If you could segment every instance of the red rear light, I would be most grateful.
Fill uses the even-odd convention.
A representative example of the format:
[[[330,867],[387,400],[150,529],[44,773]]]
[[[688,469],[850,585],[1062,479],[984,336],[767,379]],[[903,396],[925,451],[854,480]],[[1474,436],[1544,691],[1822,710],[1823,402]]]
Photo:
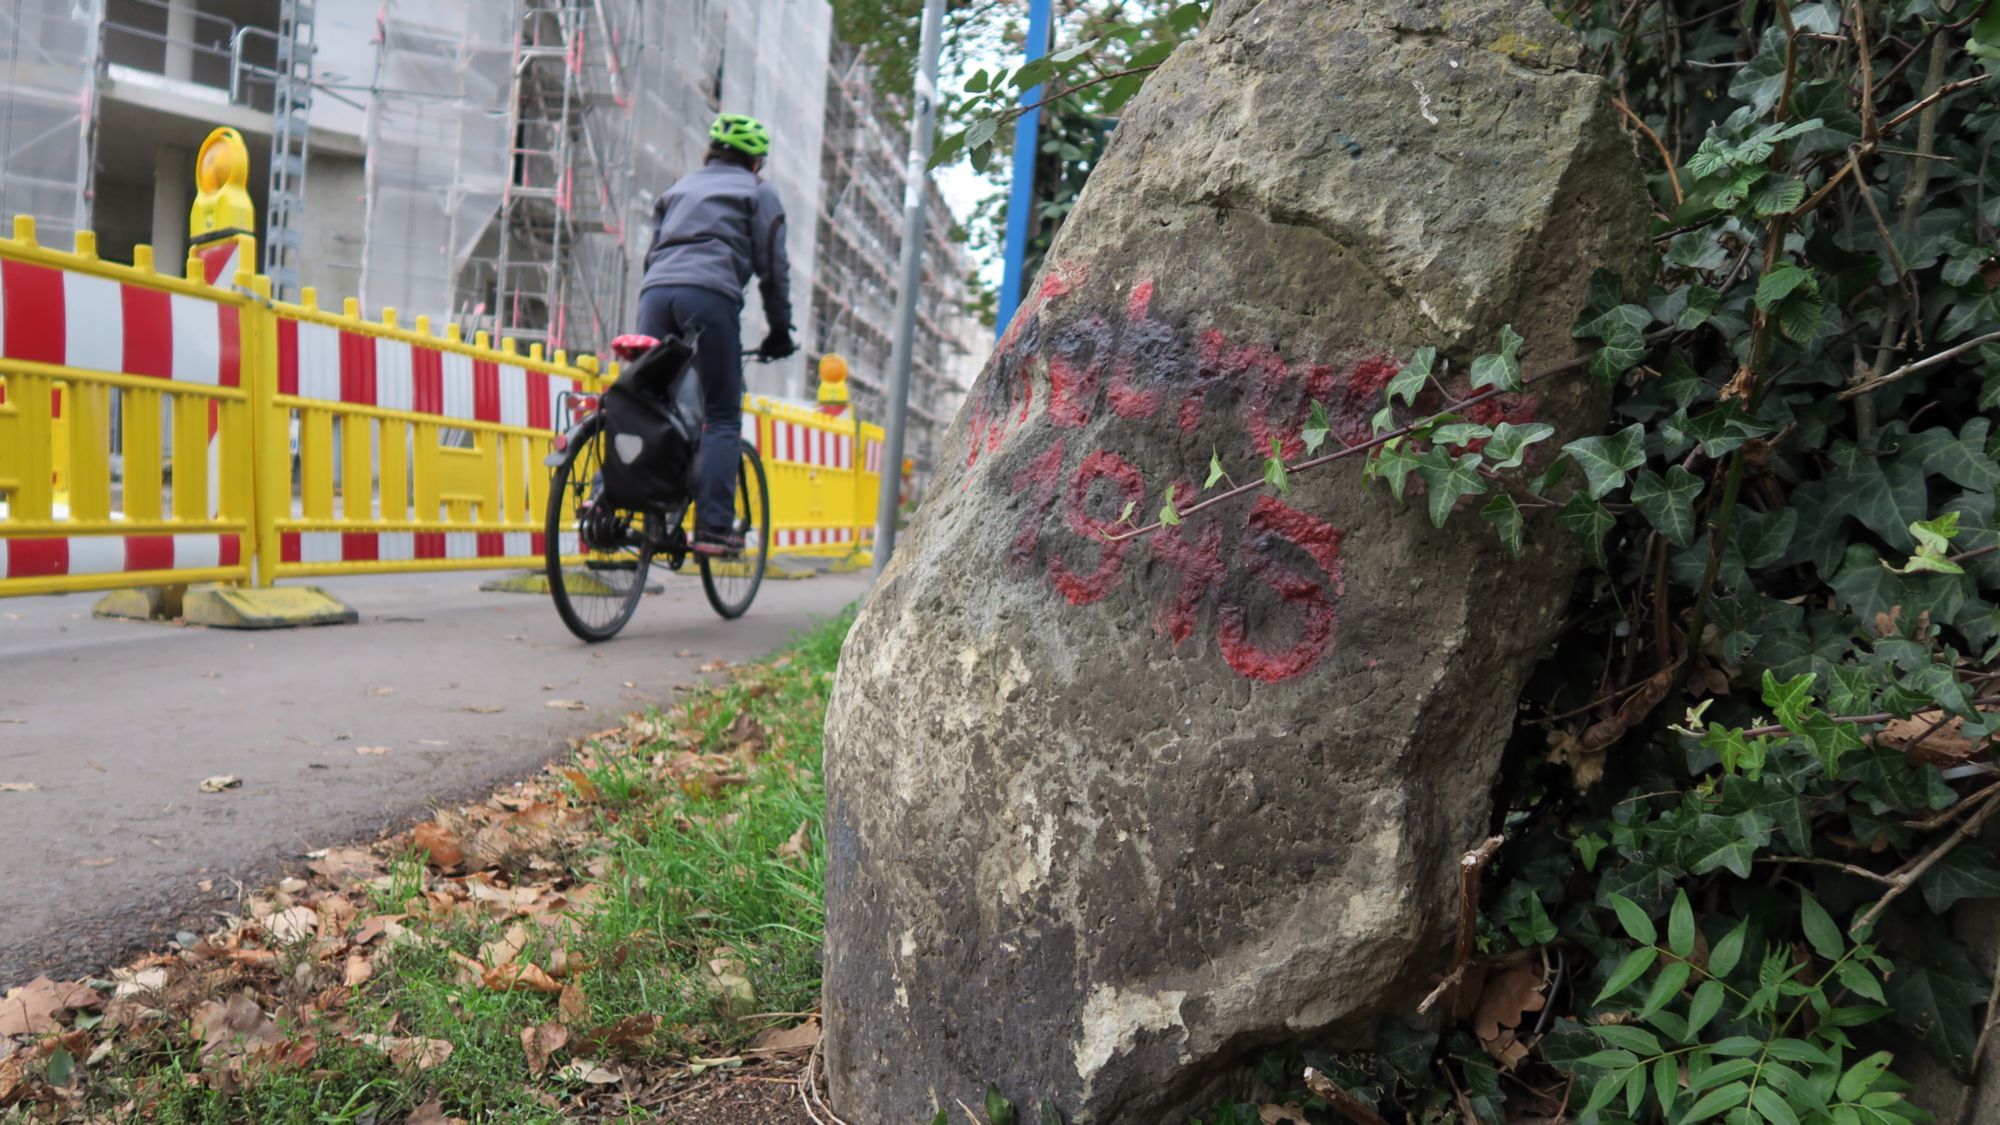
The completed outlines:
[[[553,447],[556,452],[564,452],[567,450],[568,442],[566,434],[558,433],[553,440]]]
[[[589,395],[581,398],[578,403],[577,412],[581,415],[586,415],[594,413],[598,410],[599,400],[597,396]]]

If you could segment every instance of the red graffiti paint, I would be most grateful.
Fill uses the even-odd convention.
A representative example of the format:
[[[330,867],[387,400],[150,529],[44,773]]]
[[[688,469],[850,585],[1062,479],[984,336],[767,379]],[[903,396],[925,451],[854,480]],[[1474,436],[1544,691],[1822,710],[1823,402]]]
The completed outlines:
[[[1336,383],[1334,368],[1323,364],[1290,366],[1271,348],[1259,345],[1235,350],[1224,358],[1224,371],[1248,380],[1250,389],[1240,413],[1255,456],[1268,457],[1273,439],[1278,440],[1284,457],[1289,460],[1303,455],[1304,447],[1300,433],[1313,401],[1327,402]],[[1271,416],[1275,408],[1280,409],[1282,420],[1274,422]]]
[[[1181,366],[1179,355],[1162,357],[1158,344],[1165,343],[1178,353],[1179,338],[1170,327],[1150,320],[1149,310],[1155,287],[1150,278],[1136,283],[1128,298],[1125,323],[1107,397],[1114,412],[1125,419],[1140,419],[1152,416],[1161,404],[1165,392],[1158,384],[1175,373],[1167,368]],[[1143,389],[1139,383],[1142,376],[1154,385]]]
[[[1198,337],[1197,356],[1193,382],[1187,390],[1179,411],[1179,426],[1183,433],[1192,433],[1199,424],[1209,391],[1220,382],[1222,375],[1222,361],[1227,348],[1226,339],[1220,331],[1210,328],[1202,331]]]
[[[1058,493],[1065,452],[1064,442],[1060,439],[1014,475],[1012,487],[1016,494],[1027,493],[1029,500],[1020,517],[1017,532],[1010,551],[1010,559],[1015,565],[1024,566],[1034,562],[1041,532]]]
[[[1402,365],[1394,358],[1383,353],[1360,360],[1347,374],[1336,400],[1327,402],[1333,434],[1341,443],[1351,445],[1367,441],[1373,436],[1372,419],[1387,403],[1385,389]]]
[[[1154,628],[1157,635],[1170,638],[1177,646],[1191,636],[1198,625],[1201,607],[1222,585],[1227,575],[1221,553],[1222,531],[1219,522],[1209,521],[1190,541],[1188,525],[1164,528],[1151,537],[1151,547],[1155,556],[1179,575],[1181,581],[1160,604],[1155,616]],[[1176,495],[1186,494],[1184,482],[1176,487]]]
[[[1088,423],[1094,411],[1101,373],[1108,360],[1112,330],[1100,316],[1085,316],[1062,327],[1053,334],[1049,344],[1048,366],[1049,388],[1048,416],[1052,424],[1066,428],[1079,428]]]
[[[1059,555],[1050,555],[1049,578],[1073,606],[1088,605],[1104,598],[1118,578],[1131,541],[1107,542],[1101,536],[1115,533],[1121,528],[1116,518],[1091,516],[1087,506],[1093,484],[1106,479],[1116,485],[1114,512],[1128,502],[1136,503],[1144,499],[1144,484],[1139,470],[1123,457],[1109,450],[1097,450],[1087,455],[1072,478],[1068,492],[1066,520],[1070,530],[1098,547],[1099,555],[1097,566],[1087,574],[1074,573]]]
[[[1251,572],[1299,614],[1299,638],[1288,648],[1273,650],[1259,646],[1249,637],[1248,606],[1225,598],[1218,607],[1220,649],[1226,662],[1238,673],[1270,684],[1307,673],[1334,644],[1338,614],[1323,583],[1284,564],[1276,553],[1285,543],[1304,551],[1325,574],[1336,597],[1345,593],[1340,550],[1343,532],[1309,514],[1264,495],[1251,509],[1243,545]]]

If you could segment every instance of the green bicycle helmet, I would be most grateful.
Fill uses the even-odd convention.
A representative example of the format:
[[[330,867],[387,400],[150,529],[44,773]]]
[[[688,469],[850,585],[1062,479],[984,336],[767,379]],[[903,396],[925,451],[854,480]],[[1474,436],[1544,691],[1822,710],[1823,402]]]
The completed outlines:
[[[711,141],[734,148],[753,157],[764,157],[770,152],[770,131],[765,125],[753,118],[745,115],[724,113],[717,117],[709,131]]]

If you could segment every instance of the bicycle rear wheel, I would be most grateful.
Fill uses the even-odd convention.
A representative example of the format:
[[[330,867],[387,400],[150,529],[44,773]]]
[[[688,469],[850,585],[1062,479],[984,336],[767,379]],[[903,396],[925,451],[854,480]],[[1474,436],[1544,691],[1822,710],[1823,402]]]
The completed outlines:
[[[593,499],[594,486],[602,466],[606,437],[596,420],[584,427],[552,474],[545,526],[545,566],[551,597],[563,622],[575,636],[591,644],[610,639],[630,620],[645,589],[654,550],[642,513],[610,508]],[[566,561],[565,554],[583,556],[580,562]]]
[[[745,548],[741,555],[731,558],[698,557],[704,592],[712,608],[724,619],[734,619],[745,613],[756,596],[767,567],[771,537],[769,498],[764,470],[756,449],[745,444],[739,461],[735,505],[734,529],[744,536]]]

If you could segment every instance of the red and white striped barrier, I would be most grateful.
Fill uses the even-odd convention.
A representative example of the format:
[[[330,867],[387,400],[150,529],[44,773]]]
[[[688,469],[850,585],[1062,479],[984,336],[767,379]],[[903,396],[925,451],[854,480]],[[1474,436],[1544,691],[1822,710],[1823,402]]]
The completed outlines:
[[[210,387],[242,386],[242,334],[237,306],[168,290],[124,283],[89,273],[56,269],[22,261],[0,260],[0,353],[9,359],[104,373],[154,378]]]
[[[544,533],[455,531],[306,531],[281,533],[281,562],[290,564],[386,563],[540,559],[547,543]],[[567,533],[561,536],[562,554],[573,554],[576,549],[576,535]]]
[[[177,535],[87,535],[41,538],[0,538],[0,579],[32,579],[174,571],[209,571],[240,566],[240,537],[233,534],[181,534]]]
[[[775,418],[770,422],[772,431],[770,460],[845,470],[853,468],[854,450],[853,434],[827,430],[806,424]]]
[[[581,382],[514,365],[478,359],[462,352],[337,328],[326,324],[280,317],[278,321],[278,394],[333,404],[374,406],[392,410],[544,431],[553,428],[561,394],[581,389]]]
[[[772,532],[772,547],[777,548],[788,548],[850,544],[858,543],[862,538],[854,528],[818,528],[814,529],[777,529]]]

